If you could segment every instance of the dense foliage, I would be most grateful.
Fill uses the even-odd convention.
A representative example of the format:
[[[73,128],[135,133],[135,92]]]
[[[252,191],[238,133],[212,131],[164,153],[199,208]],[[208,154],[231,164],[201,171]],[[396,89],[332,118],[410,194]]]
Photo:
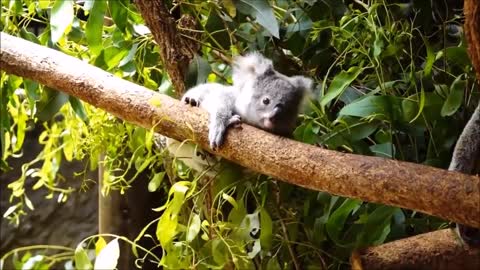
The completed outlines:
[[[181,31],[191,42],[202,44],[198,55],[190,65],[186,84],[190,86],[207,81],[231,83],[231,69],[225,60],[246,51],[257,50],[272,58],[278,69],[288,75],[301,74],[315,78],[319,97],[311,103],[294,134],[295,139],[334,150],[415,162],[445,168],[449,162],[453,146],[478,96],[473,94],[477,88],[463,37],[461,8],[439,1],[406,1],[268,0],[165,1],[177,20],[183,14],[189,14],[199,22],[199,31]],[[28,130],[35,126],[43,126],[44,130],[38,139],[44,148],[38,157],[22,166],[22,176],[9,184],[12,205],[3,217],[18,225],[28,209],[35,209],[26,192],[25,179],[35,179],[33,190],[48,189],[49,198],[63,202],[75,191],[57,171],[62,163],[77,160],[86,161],[86,170],[96,169],[102,154],[104,193],[125,191],[143,171],[149,175],[148,189],[165,198],[165,204],[158,209],[158,218],[149,225],[157,227],[157,235],[153,237],[159,247],[146,257],[168,268],[192,268],[287,269],[300,266],[304,269],[344,268],[352,249],[377,244],[449,225],[443,221],[411,211],[344,198],[291,186],[262,175],[243,174],[237,166],[225,162],[220,173],[211,181],[205,181],[179,162],[169,163],[166,152],[155,146],[153,132],[120,121],[114,117],[75,98],[25,79],[1,72],[0,112],[1,170],[10,170],[7,161],[21,155],[23,142]],[[173,96],[174,90],[160,62],[158,49],[134,4],[127,0],[91,1],[35,0],[14,1],[2,0],[1,30],[79,58],[122,78]],[[77,267],[92,268],[85,248],[97,249],[95,264],[114,263],[118,240],[113,240],[107,245],[102,237],[93,236],[83,241],[90,246],[64,250],[57,247],[64,256],[37,257],[28,255],[16,261],[17,266],[32,260],[38,268],[74,260]],[[132,244],[136,253],[139,248],[133,241],[145,237],[141,231],[137,239],[118,238]],[[89,179],[85,179],[84,187],[93,187]]]

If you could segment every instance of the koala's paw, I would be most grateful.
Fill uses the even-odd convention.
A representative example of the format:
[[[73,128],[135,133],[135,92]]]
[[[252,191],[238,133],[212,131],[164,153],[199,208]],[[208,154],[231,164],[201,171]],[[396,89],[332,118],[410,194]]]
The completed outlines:
[[[218,124],[216,124],[210,125],[209,130],[209,143],[212,150],[217,150],[223,143],[225,135],[226,127],[223,122]]]
[[[190,104],[188,105],[199,107],[200,105],[200,100],[193,97],[185,96],[182,98],[182,102],[186,103],[184,104]]]
[[[241,125],[241,116],[236,114],[232,116],[228,121],[227,125],[228,127],[231,126],[237,127],[240,123]]]

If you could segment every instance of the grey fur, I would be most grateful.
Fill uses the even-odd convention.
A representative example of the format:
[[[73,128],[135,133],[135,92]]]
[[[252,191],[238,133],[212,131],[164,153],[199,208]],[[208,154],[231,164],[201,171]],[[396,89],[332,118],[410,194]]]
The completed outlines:
[[[209,139],[210,147],[214,149],[222,145],[228,127],[239,123],[240,119],[244,122],[275,134],[286,136],[290,136],[294,129],[299,112],[304,102],[305,97],[311,95],[313,80],[302,76],[288,77],[276,71],[273,66],[272,61],[259,53],[255,52],[243,56],[237,57],[233,64],[233,86],[227,86],[214,83],[201,84],[191,89],[182,97],[182,101],[193,106],[199,106],[209,112]]]
[[[475,173],[475,167],[480,158],[480,104],[479,104],[464,128],[455,146],[450,165],[448,170],[470,174]],[[474,228],[460,224],[457,224],[457,231],[461,238],[466,244],[474,246],[480,246],[480,231],[478,228]],[[480,200],[480,198],[471,198],[474,200]]]

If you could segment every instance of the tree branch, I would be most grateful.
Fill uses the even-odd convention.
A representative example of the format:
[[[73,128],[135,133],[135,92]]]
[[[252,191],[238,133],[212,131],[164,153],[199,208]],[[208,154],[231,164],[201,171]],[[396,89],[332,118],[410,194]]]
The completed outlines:
[[[474,248],[463,245],[455,232],[450,229],[445,229],[391,242],[380,246],[367,248],[353,253],[351,259],[352,269],[357,270],[366,269],[370,270],[421,269],[453,270],[457,269],[461,270],[480,269],[480,248]]]
[[[216,154],[260,173],[266,174],[296,185],[315,190],[322,190],[333,194],[411,209],[475,227],[480,227],[480,210],[477,200],[471,199],[480,197],[480,177],[443,170],[422,165],[374,157],[341,153],[316,147],[273,135],[244,124],[241,129],[231,129],[222,148]],[[124,120],[148,128],[155,126],[156,131],[177,140],[192,139],[202,147],[208,150],[208,120],[207,113],[198,108],[191,108],[170,97],[156,93],[133,83],[115,77],[111,74],[60,52],[6,34],[1,32],[0,66],[3,71],[34,80],[79,98]],[[156,99],[160,105],[153,105],[152,98]]]

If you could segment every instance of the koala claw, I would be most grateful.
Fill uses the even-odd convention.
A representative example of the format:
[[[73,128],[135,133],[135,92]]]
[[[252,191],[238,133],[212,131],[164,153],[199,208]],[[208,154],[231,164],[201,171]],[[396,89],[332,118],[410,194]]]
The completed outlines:
[[[185,97],[184,100],[185,104],[188,104],[192,106],[197,106],[197,108],[200,104],[196,99],[188,97]]]
[[[227,126],[234,126],[234,127],[238,126],[241,122],[241,116],[236,114],[232,116],[228,121]]]

